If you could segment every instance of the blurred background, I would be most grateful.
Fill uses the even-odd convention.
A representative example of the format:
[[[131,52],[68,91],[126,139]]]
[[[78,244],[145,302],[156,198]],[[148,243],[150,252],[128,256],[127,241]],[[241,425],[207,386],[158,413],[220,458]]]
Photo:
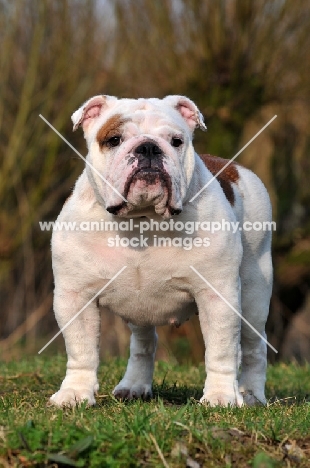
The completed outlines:
[[[279,354],[270,353],[270,361],[282,359],[310,360],[310,82],[310,3],[300,0],[99,0],[0,0],[0,284],[0,359],[17,359],[23,354],[35,354],[58,329],[52,310],[53,282],[50,249],[51,232],[40,232],[39,221],[55,219],[85,164],[39,117],[40,113],[84,155],[86,151],[82,131],[72,133],[71,115],[87,98],[100,93],[126,97],[163,97],[168,94],[183,94],[195,101],[205,117],[208,128],[206,133],[196,131],[196,151],[230,158],[276,113],[277,118],[238,158],[238,162],[253,170],[264,182],[271,196],[277,228],[273,241],[273,256],[275,273],[274,288],[267,330],[269,341],[279,350]],[[197,362],[203,359],[204,349],[197,319],[192,319],[180,328],[161,327],[158,356],[162,359]],[[125,323],[112,316],[102,316],[102,355],[127,355],[129,335]],[[64,349],[63,339],[60,335],[45,352],[51,354]]]

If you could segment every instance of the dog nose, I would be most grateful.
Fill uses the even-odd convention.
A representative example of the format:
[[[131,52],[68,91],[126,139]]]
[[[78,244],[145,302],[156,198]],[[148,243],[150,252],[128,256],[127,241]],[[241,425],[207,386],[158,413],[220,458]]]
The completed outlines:
[[[150,158],[155,157],[162,154],[162,151],[160,147],[154,143],[150,142],[146,142],[141,144],[135,149],[134,154]]]

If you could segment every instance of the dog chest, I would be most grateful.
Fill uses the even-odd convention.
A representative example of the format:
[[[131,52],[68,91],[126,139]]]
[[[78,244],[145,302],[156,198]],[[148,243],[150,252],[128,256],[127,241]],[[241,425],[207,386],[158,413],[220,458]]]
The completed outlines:
[[[159,270],[141,266],[128,266],[111,287],[105,290],[99,300],[100,305],[108,308],[114,313],[121,316],[124,320],[141,325],[162,325],[170,323],[180,324],[186,320],[196,312],[196,306],[191,291],[191,287],[186,278],[174,276],[167,269],[163,268]]]

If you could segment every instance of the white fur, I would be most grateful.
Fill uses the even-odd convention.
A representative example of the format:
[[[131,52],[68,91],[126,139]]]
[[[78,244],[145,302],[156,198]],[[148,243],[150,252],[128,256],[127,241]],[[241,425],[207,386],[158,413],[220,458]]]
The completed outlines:
[[[113,391],[115,396],[124,398],[149,397],[151,390],[157,337],[154,326],[184,321],[198,310],[206,351],[206,366],[207,376],[201,401],[216,405],[254,403],[258,400],[265,404],[266,344],[190,269],[191,264],[264,336],[272,284],[272,268],[270,250],[271,232],[237,230],[206,233],[210,239],[210,248],[194,248],[188,251],[181,248],[136,248],[108,247],[106,242],[111,232],[55,231],[52,238],[52,252],[55,283],[54,308],[58,323],[61,328],[126,264],[126,269],[101,295],[98,302],[94,301],[63,331],[68,355],[67,373],[59,391],[50,398],[51,403],[58,405],[73,405],[82,400],[95,404],[94,395],[98,388],[97,376],[99,337],[99,315],[98,306],[109,309],[129,322],[132,333],[128,366],[124,377]],[[95,111],[87,115],[87,125],[82,124],[85,106],[73,114],[74,126],[83,125],[89,151],[88,159],[104,177],[112,182],[122,191],[124,170],[128,170],[124,162],[125,155],[132,154],[137,142],[154,138],[167,157],[164,164],[173,181],[172,198],[183,210],[174,220],[183,221],[268,221],[272,219],[269,197],[261,181],[251,171],[238,166],[240,178],[234,186],[235,202],[232,208],[216,179],[192,203],[188,201],[213,177],[192,147],[193,118],[197,119],[196,126],[203,126],[202,117],[194,103],[186,98],[177,96],[164,99],[134,100],[96,96]],[[72,195],[61,211],[57,221],[123,220],[107,212],[105,208],[112,201],[119,202],[118,197],[95,173],[85,169],[76,184]],[[165,187],[156,183],[153,188],[157,194],[148,206],[140,207],[134,194],[122,214],[126,219],[134,218],[136,225],[145,220],[141,216],[160,221],[169,217],[169,210],[157,200],[164,200]],[[130,120],[124,126],[124,140],[118,149],[112,149],[103,155],[96,140],[98,130],[110,116],[119,113]],[[173,148],[170,144],[171,135],[177,132],[184,137],[182,148]],[[238,348],[241,339],[242,351],[241,374],[238,382]],[[139,228],[123,235],[130,237],[139,236]],[[166,231],[157,235],[167,237],[175,235]],[[198,231],[195,235],[205,238],[206,232]]]

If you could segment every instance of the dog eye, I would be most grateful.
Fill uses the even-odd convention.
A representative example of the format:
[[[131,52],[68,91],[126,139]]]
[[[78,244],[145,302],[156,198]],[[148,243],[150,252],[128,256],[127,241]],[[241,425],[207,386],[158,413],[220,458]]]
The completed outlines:
[[[107,140],[107,144],[112,147],[115,147],[119,145],[121,140],[121,137],[119,136],[114,136],[112,137]]]
[[[178,147],[182,145],[183,143],[183,142],[180,138],[176,137],[173,137],[171,141],[171,145],[174,147]]]

